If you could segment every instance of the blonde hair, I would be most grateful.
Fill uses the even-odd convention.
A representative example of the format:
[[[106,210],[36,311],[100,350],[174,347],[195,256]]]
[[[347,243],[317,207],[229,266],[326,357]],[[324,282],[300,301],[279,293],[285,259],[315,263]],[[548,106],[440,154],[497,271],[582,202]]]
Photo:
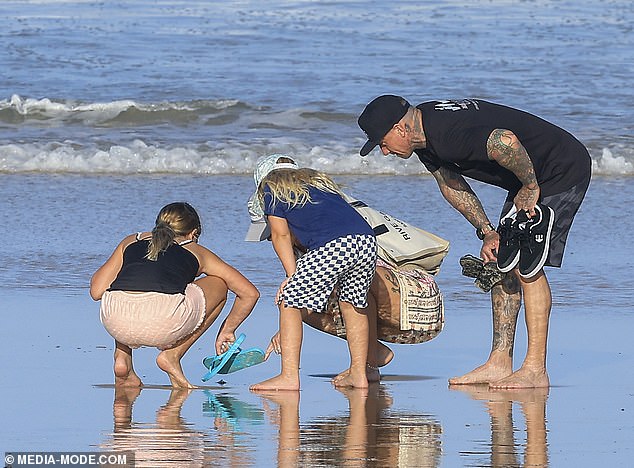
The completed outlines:
[[[186,202],[176,202],[164,206],[160,211],[156,219],[155,226],[152,231],[152,235],[146,256],[148,260],[156,261],[160,253],[166,250],[174,241],[175,237],[187,235],[194,230],[198,231],[197,235],[201,234],[202,230],[199,216],[194,208]]]
[[[299,206],[301,207],[308,203],[312,202],[310,195],[309,188],[314,188],[326,192],[341,194],[340,190],[336,183],[325,174],[309,168],[303,168],[299,169],[280,169],[270,172],[262,181],[258,189],[258,196],[262,205],[264,206],[263,196],[264,187],[268,186],[273,198],[272,207],[279,201],[284,203],[288,203],[291,207]]]

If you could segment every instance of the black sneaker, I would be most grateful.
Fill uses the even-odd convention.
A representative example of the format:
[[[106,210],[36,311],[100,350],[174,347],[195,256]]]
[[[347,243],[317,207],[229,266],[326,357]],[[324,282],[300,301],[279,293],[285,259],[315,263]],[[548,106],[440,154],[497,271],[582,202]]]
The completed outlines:
[[[506,215],[501,218],[497,231],[500,237],[499,245],[497,255],[497,265],[500,271],[504,273],[511,271],[518,263],[520,259],[520,239],[522,232],[519,227],[518,213],[514,204]]]
[[[536,204],[535,209],[536,215],[527,221],[520,243],[520,254],[519,269],[520,275],[524,278],[530,278],[537,274],[542,268],[548,256],[551,233],[555,217],[553,209],[543,204]]]

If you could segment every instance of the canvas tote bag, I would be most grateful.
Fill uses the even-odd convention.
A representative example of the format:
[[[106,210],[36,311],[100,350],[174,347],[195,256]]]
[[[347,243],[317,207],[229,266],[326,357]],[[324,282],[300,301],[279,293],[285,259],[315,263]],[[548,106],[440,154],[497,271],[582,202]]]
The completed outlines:
[[[347,195],[343,195],[347,202],[359,212],[374,230],[379,248],[379,256],[388,263],[397,267],[410,264],[420,267],[434,276],[438,272],[442,262],[448,252],[450,242],[424,230],[411,225],[388,214],[370,207],[366,204]]]

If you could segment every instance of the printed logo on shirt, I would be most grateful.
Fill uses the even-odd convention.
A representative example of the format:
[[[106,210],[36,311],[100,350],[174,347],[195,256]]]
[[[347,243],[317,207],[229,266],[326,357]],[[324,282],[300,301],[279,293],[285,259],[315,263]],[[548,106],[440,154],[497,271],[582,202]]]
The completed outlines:
[[[454,111],[467,110],[471,107],[476,110],[480,110],[477,101],[472,99],[464,99],[462,100],[445,100],[437,101],[434,107],[434,110],[439,111],[447,111],[445,110]]]

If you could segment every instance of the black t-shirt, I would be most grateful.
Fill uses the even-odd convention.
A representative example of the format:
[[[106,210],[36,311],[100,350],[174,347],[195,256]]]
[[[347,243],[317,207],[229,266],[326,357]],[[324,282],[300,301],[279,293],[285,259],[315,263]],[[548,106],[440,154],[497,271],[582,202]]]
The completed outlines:
[[[427,148],[415,151],[420,160],[431,173],[444,166],[467,177],[500,187],[514,193],[520,189],[522,184],[513,173],[488,158],[486,146],[491,132],[496,129],[507,129],[513,132],[526,149],[534,167],[542,196],[548,196],[565,191],[590,177],[591,161],[587,149],[570,133],[538,117],[523,111],[480,100],[471,99],[456,101],[429,101],[416,106],[422,111],[423,126],[427,141]]]
[[[139,240],[126,247],[123,254],[123,266],[108,290],[147,292],[157,292],[171,294],[184,293],[186,286],[196,278],[199,268],[199,264],[195,255],[178,244],[171,245],[165,251],[160,253],[156,262],[145,258],[149,244],[149,240]]]

